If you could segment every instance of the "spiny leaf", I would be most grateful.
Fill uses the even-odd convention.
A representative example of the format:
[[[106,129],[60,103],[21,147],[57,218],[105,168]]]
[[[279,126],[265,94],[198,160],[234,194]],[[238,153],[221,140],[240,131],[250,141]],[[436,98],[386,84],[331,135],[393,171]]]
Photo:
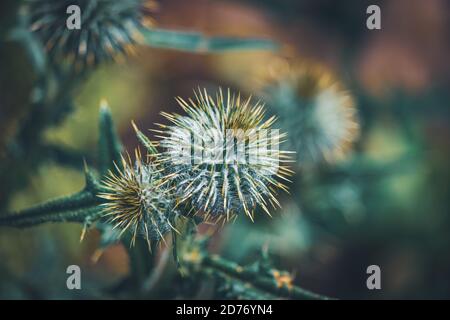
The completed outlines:
[[[98,144],[99,152],[99,169],[101,176],[105,175],[108,171],[114,167],[114,163],[119,166],[121,165],[121,158],[122,146],[119,139],[116,131],[114,125],[109,106],[106,100],[102,100],[100,107],[99,122],[99,146]]]
[[[28,227],[49,222],[72,222],[87,223],[97,218],[101,215],[101,211],[99,207],[100,200],[96,195],[99,187],[97,182],[91,173],[86,171],[86,186],[83,190],[72,195],[55,199],[23,210],[18,212],[2,216],[0,219],[0,226],[7,226],[21,228]]]
[[[174,30],[150,28],[142,31],[146,44],[151,47],[173,49],[191,52],[218,52],[238,50],[274,50],[278,49],[278,45],[269,39],[253,38],[219,37],[210,37],[198,32],[186,32]]]
[[[203,265],[202,272],[204,271],[208,272],[208,269],[217,275],[229,281],[237,281],[242,282],[264,292],[274,295],[278,297],[294,299],[319,300],[326,300],[331,299],[325,296],[317,294],[296,286],[287,287],[278,281],[277,276],[282,273],[277,270],[273,269],[273,276],[268,276],[260,272],[254,268],[249,268],[243,267],[231,261],[225,259],[216,255],[207,255],[203,260]]]
[[[138,139],[140,143],[144,144],[143,145],[147,150],[147,151],[150,155],[154,155],[158,153],[157,149],[155,147],[151,141],[150,141],[146,135],[145,135],[139,130],[134,122],[132,122],[132,125],[136,133]]]
[[[94,174],[89,170],[85,163],[85,186],[83,190],[72,195],[49,201],[15,213],[5,215],[0,218],[0,226],[8,226],[22,228],[36,225],[48,222],[77,222],[87,224],[100,218],[103,214],[101,206],[102,200],[96,195],[104,189]],[[120,166],[120,158],[121,144],[117,136],[109,109],[105,103],[102,104],[100,111],[100,122],[99,161],[103,172],[107,172],[113,165],[114,161]]]
[[[179,248],[180,268],[182,272],[193,276],[198,275],[220,280],[219,290],[227,289],[234,289],[242,287],[251,288],[256,297],[263,298],[267,298],[268,295],[280,298],[318,300],[326,300],[330,298],[309,291],[294,285],[292,281],[292,276],[287,272],[278,270],[268,265],[267,257],[263,251],[263,256],[256,262],[248,266],[242,266],[217,255],[210,254],[207,249],[208,238],[186,238],[192,241],[185,241],[183,246]]]

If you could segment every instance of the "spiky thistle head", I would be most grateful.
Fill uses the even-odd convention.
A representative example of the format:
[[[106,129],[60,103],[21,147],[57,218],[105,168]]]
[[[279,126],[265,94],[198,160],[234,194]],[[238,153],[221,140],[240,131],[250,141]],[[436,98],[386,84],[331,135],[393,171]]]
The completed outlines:
[[[76,68],[81,69],[89,65],[93,65],[123,56],[133,51],[133,46],[141,37],[139,30],[144,26],[154,25],[149,15],[155,8],[155,1],[149,0],[27,0],[28,4],[32,30],[39,35],[52,57],[63,59]],[[80,29],[68,29],[66,23],[69,17],[68,8],[73,5],[80,7]]]
[[[275,121],[274,117],[265,118],[264,106],[260,103],[252,103],[250,98],[242,101],[240,95],[231,94],[229,89],[225,97],[221,89],[217,92],[215,98],[209,95],[206,90],[198,90],[195,94],[195,100],[178,98],[176,99],[187,115],[161,113],[171,123],[167,126],[159,124],[162,130],[156,130],[160,139],[159,144],[162,148],[160,161],[167,170],[165,179],[168,184],[173,185],[179,202],[189,204],[194,214],[203,213],[206,220],[221,221],[228,221],[242,211],[253,220],[255,209],[260,206],[269,216],[269,204],[274,207],[279,205],[277,198],[277,189],[288,190],[283,183],[291,173],[286,164],[289,160],[289,152],[279,150],[280,140],[286,136],[272,127]]]
[[[141,160],[140,152],[136,149],[134,165],[132,162],[131,157],[127,154],[126,158],[122,157],[121,165],[116,166],[115,172],[111,171],[109,173],[102,182],[103,190],[98,196],[106,201],[102,204],[104,215],[114,227],[120,230],[120,236],[127,231],[131,231],[132,235],[131,245],[135,243],[136,236],[141,235],[146,239],[149,245],[151,241],[159,242],[164,240],[164,235],[171,230],[175,230],[170,221],[176,214],[174,207],[175,204],[168,188],[161,184],[161,173],[151,161],[147,161]]]
[[[309,164],[324,161],[333,162],[344,157],[348,152],[359,135],[359,125],[354,101],[351,95],[330,72],[320,65],[307,63],[293,63],[288,65],[263,81],[262,90],[271,107],[279,116],[282,126],[289,134],[288,146],[296,150],[297,154],[297,159],[300,164]]]

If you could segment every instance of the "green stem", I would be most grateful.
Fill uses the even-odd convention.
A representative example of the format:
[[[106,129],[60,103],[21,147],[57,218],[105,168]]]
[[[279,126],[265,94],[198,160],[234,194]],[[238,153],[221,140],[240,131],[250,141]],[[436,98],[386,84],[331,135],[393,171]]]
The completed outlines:
[[[130,274],[131,278],[136,285],[141,286],[145,280],[149,275],[154,266],[154,257],[150,251],[147,244],[141,239],[136,239],[136,243],[134,247],[130,247],[129,243],[124,243],[127,249],[130,261]],[[156,250],[153,246],[152,251]]]
[[[278,287],[273,279],[265,276],[254,270],[242,267],[235,263],[227,260],[216,255],[206,255],[202,261],[202,265],[204,268],[211,269],[224,275],[252,285],[257,289],[258,289],[278,297],[294,299],[321,300],[330,300],[331,298],[311,292],[296,286],[289,288],[285,286]]]
[[[117,287],[113,288],[113,292],[120,294],[126,293],[131,294],[134,298],[139,299],[145,296],[145,283],[154,268],[155,260],[154,250],[156,250],[155,246],[151,247],[152,252],[151,253],[146,242],[142,239],[136,239],[136,242],[134,246],[130,246],[131,235],[127,233],[121,241],[128,254],[129,260],[129,274]]]
[[[20,228],[24,228],[48,222],[77,222],[84,223],[88,218],[92,219],[96,217],[99,211],[95,208],[99,203],[99,199],[87,189],[70,196],[60,198],[29,208],[23,210],[19,212],[2,216],[0,218],[0,226],[6,226]]]
[[[248,38],[226,37],[221,36],[211,37],[199,32],[194,32],[174,30],[153,28],[142,30],[145,42],[149,47],[157,48],[174,49],[189,52],[202,53],[223,52],[241,50],[269,50],[274,51],[279,49],[279,45],[270,39],[254,38]]]

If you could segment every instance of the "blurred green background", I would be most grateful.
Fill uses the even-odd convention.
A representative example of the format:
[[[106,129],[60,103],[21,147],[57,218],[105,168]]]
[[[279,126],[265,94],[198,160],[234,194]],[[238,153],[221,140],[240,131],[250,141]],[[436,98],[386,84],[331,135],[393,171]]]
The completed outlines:
[[[261,215],[254,224],[241,217],[215,234],[212,250],[241,263],[249,262],[266,243],[279,266],[296,274],[295,282],[305,288],[338,298],[375,299],[450,298],[449,121],[450,46],[449,3],[445,0],[338,1],[274,0],[221,1],[217,0],[161,0],[154,17],[159,27],[201,31],[209,35],[269,37],[282,45],[283,54],[316,60],[337,73],[355,97],[361,123],[362,135],[349,158],[334,165],[324,165],[298,172],[291,196],[282,196],[283,208],[270,219]],[[73,111],[62,123],[44,130],[45,140],[54,145],[60,144],[89,156],[96,151],[98,104],[103,97],[108,100],[121,138],[129,151],[138,145],[130,123],[133,119],[141,129],[154,128],[153,123],[164,121],[158,112],[178,110],[174,96],[188,97],[196,87],[230,87],[246,94],[255,94],[254,76],[280,53],[267,51],[197,54],[142,47],[124,63],[102,65],[76,89]],[[98,244],[98,233],[92,229],[80,244],[81,225],[55,224],[20,230],[0,228],[0,298],[101,298],[99,289],[123,277],[128,268],[126,252],[120,245],[109,247],[96,263],[92,259]],[[2,165],[1,209],[15,210],[79,190],[83,185],[83,171],[47,161],[37,166],[28,163],[25,182],[5,196],[18,176],[8,177],[8,168]],[[13,110],[3,109],[0,99],[0,143],[3,149],[22,124],[26,108],[19,100]],[[16,75],[0,67],[1,77],[14,84],[7,90],[25,91],[32,76],[21,63]],[[83,290],[79,292],[66,290],[66,267],[71,264],[81,265],[83,272]],[[366,7],[374,2],[382,8],[382,30],[366,29]],[[373,264],[379,265],[382,273],[382,290],[368,290],[366,268]],[[6,57],[2,64],[20,59],[18,55],[2,52]],[[2,150],[0,162],[7,163],[7,154]],[[4,90],[0,97],[6,101],[8,96]],[[207,290],[198,297],[209,297]],[[28,148],[20,156],[28,157]]]

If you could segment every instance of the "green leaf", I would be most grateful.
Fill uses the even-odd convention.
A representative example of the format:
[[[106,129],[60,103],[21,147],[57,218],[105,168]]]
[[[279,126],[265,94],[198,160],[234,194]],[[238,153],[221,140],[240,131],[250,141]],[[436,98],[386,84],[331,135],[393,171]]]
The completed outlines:
[[[151,28],[153,29],[146,29],[142,31],[146,43],[149,47],[172,49],[191,52],[219,52],[241,50],[277,50],[280,46],[270,39],[254,38],[220,37],[209,37],[202,33],[198,32],[191,32],[172,30]]]
[[[99,181],[93,173],[89,170],[85,163],[85,186],[83,190],[72,195],[55,199],[23,210],[18,212],[1,216],[0,221],[0,226],[8,226],[21,228],[28,227],[48,222],[77,222],[85,224],[89,224],[102,216],[102,210],[101,205],[104,201],[96,195],[103,190]],[[103,102],[100,109],[99,122],[100,131],[99,136],[99,161],[102,174],[106,174],[113,165],[115,161],[118,166],[121,164],[121,153],[122,147],[115,130],[111,114],[106,102]]]
[[[146,136],[139,130],[134,122],[132,122],[132,125],[136,133],[138,139],[141,144],[146,148],[148,153],[151,155],[156,155],[158,152],[154,145],[147,136]]]
[[[101,214],[101,210],[99,206],[102,200],[95,195],[100,190],[100,186],[92,174],[86,170],[86,185],[83,190],[72,195],[55,199],[23,210],[18,212],[6,215],[0,217],[0,226],[5,226],[23,228],[50,222],[71,222],[88,223],[98,218]]]
[[[107,175],[108,170],[113,169],[115,163],[120,169],[121,163],[121,158],[122,146],[116,131],[114,125],[109,106],[105,100],[103,100],[100,107],[99,122],[99,146],[98,144],[99,152],[99,169],[101,176]]]

